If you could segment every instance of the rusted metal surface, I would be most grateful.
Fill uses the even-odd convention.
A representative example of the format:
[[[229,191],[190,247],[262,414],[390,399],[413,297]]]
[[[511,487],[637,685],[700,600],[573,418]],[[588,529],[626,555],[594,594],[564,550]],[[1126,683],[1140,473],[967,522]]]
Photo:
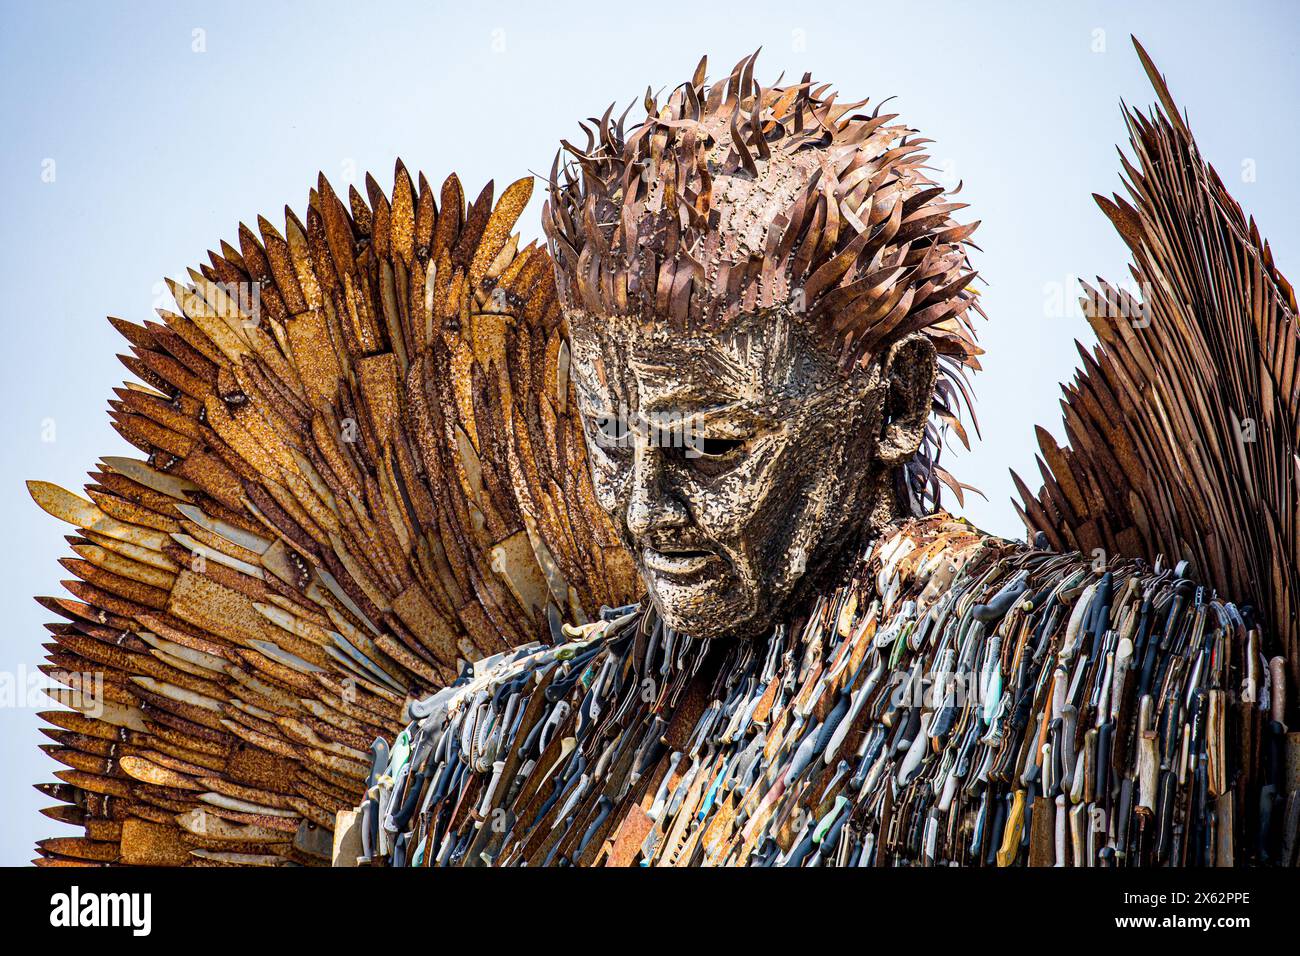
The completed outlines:
[[[419,697],[455,678],[464,661],[551,636],[552,624],[635,596],[633,567],[593,498],[567,372],[568,357],[548,254],[532,244],[520,248],[512,229],[532,190],[531,178],[512,184],[494,205],[491,184],[468,206],[454,175],[436,195],[422,175],[416,184],[399,162],[391,195],[368,178],[369,200],[352,189],[346,205],[323,178],[311,194],[305,224],[290,211],[282,230],[263,219],[173,288],[178,310],[141,325],[112,320],[130,344],[123,361],[142,382],[119,389],[109,414],[144,459],[104,458],[82,497],[41,481],[30,484],[37,503],[75,527],[67,597],[39,599],[56,616],[46,672],[63,686],[56,697],[73,710],[47,713],[48,752],[68,768],[42,790],[61,802],[48,815],[85,826],[87,835],[42,842],[38,863],[264,864],[328,861],[309,829],[332,829],[335,811],[356,804],[365,786],[371,741],[401,729],[407,696]]]

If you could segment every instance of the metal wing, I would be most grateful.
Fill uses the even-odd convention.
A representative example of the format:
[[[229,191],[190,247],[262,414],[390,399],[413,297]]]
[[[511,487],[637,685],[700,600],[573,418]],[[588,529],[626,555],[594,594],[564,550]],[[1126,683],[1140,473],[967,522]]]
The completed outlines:
[[[1200,153],[1163,80],[1140,44],[1136,48],[1161,104],[1148,115],[1124,108],[1136,164],[1123,160],[1129,199],[1095,197],[1132,251],[1138,298],[1099,279],[1096,289],[1085,285],[1084,309],[1100,343],[1090,351],[1080,346],[1083,366],[1063,392],[1066,447],[1059,447],[1045,429],[1038,429],[1044,485],[1036,496],[1014,475],[1024,505],[1021,514],[1031,532],[1043,532],[1054,547],[1155,558],[1156,554],[1193,561],[1199,577],[1241,602],[1253,602],[1281,636],[1294,679],[1299,676],[1297,646],[1297,436],[1300,384],[1296,366],[1298,338],[1294,290],[1274,265],[1269,247]]]
[[[75,526],[66,597],[38,599],[55,614],[46,673],[62,686],[52,694],[71,709],[46,713],[49,753],[68,768],[42,789],[61,803],[46,814],[84,828],[84,835],[41,841],[37,863],[120,862],[153,864],[327,862],[334,812],[358,804],[370,767],[370,742],[401,730],[405,703],[453,680],[465,662],[533,641],[548,641],[560,622],[633,598],[636,572],[594,499],[568,376],[568,353],[548,252],[512,232],[533,191],[531,178],[512,183],[494,206],[492,183],[468,206],[455,175],[435,195],[422,175],[416,185],[399,161],[391,197],[367,176],[368,200],[351,188],[346,206],[322,176],[310,196],[305,224],[287,208],[283,231],[262,218],[172,289],[178,309],[142,326],[111,319],[130,344],[123,362],[140,381],[117,390],[109,412],[118,430],[145,458],[104,457],[85,489],[89,500],[45,482],[29,483],[43,509]]]

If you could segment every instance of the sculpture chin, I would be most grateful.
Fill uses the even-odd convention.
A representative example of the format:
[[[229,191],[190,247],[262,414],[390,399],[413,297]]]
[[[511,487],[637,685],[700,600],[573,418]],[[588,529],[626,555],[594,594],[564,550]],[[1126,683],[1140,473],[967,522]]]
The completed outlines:
[[[638,556],[640,570],[650,596],[666,626],[696,638],[707,639],[745,635],[762,628],[765,623],[754,590],[741,580],[732,562],[723,554],[713,551],[672,551],[645,547]]]

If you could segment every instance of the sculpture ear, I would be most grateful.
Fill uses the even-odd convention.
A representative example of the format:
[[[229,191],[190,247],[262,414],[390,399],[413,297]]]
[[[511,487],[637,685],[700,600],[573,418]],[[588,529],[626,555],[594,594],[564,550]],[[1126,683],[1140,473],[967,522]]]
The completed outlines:
[[[881,435],[877,453],[879,460],[889,465],[902,465],[914,456],[921,444],[933,400],[937,371],[937,354],[933,342],[923,333],[913,333],[894,343],[890,348],[882,364],[881,375],[888,384]]]

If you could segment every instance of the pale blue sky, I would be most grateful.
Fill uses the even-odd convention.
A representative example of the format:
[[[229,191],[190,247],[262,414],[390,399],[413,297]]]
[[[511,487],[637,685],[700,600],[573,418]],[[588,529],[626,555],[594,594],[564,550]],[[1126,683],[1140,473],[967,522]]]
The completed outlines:
[[[852,2],[655,5],[462,3],[22,3],[0,0],[0,282],[2,297],[0,516],[8,533],[0,557],[0,679],[12,684],[39,661],[47,614],[30,595],[58,593],[66,528],[31,504],[21,481],[36,476],[78,489],[98,455],[131,453],[109,427],[104,402],[126,374],[114,357],[124,344],[102,317],[151,318],[160,278],[179,274],[260,212],[277,221],[286,202],[301,212],[319,169],[341,190],[371,170],[388,186],[395,157],[439,180],[454,168],[474,195],[489,177],[500,187],[531,170],[548,170],[558,138],[572,135],[577,119],[685,79],[705,51],[716,76],[760,44],[762,77],[813,72],[851,98],[898,96],[890,107],[937,142],[932,151],[982,221],[976,264],[986,279],[985,371],[975,382],[983,441],[948,464],[990,496],[965,512],[987,530],[1019,537],[1008,467],[1032,481],[1035,422],[1060,434],[1057,384],[1075,367],[1074,338],[1092,339],[1073,304],[1072,275],[1126,277],[1125,250],[1089,196],[1118,189],[1119,98],[1145,106],[1152,96],[1127,37],[1136,32],[1168,77],[1204,152],[1271,241],[1276,258],[1294,280],[1300,251],[1295,105],[1300,88],[1297,17],[1291,3],[900,3]],[[24,863],[35,838],[66,829],[36,814],[45,801],[29,786],[58,767],[38,751],[37,705],[0,699],[0,864]],[[521,222],[526,238],[538,236],[539,198]]]

